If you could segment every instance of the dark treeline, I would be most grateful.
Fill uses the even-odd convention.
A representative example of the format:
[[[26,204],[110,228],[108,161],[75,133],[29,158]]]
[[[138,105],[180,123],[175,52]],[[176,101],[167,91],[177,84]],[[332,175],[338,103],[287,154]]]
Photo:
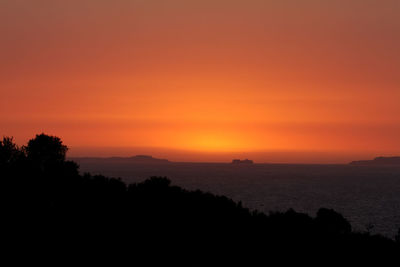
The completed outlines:
[[[19,148],[10,137],[0,141],[0,159],[1,193],[5,198],[3,212],[3,237],[3,241],[11,254],[16,254],[14,259],[35,260],[56,260],[54,265],[83,258],[93,263],[112,259],[113,263],[122,260],[141,266],[160,264],[215,266],[237,265],[248,266],[255,264],[268,265],[277,260],[282,264],[293,262],[311,265],[328,265],[332,263],[355,263],[399,261],[399,235],[395,241],[378,235],[354,232],[350,224],[343,216],[332,210],[321,208],[315,217],[289,210],[285,212],[274,212],[267,215],[256,211],[251,211],[225,197],[199,191],[190,191],[171,185],[167,178],[153,177],[141,183],[127,185],[118,179],[79,173],[77,164],[65,159],[67,149],[59,138],[42,134],[30,140],[26,146]]]

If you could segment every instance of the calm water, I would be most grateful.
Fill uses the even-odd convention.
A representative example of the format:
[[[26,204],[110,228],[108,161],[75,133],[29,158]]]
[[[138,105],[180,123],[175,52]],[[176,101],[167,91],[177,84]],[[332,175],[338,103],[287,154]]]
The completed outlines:
[[[227,164],[189,163],[149,164],[134,164],[125,162],[105,162],[99,163],[77,160],[81,166],[81,172],[88,172],[121,178],[128,183],[139,182],[151,176],[166,176],[171,179],[172,183],[187,189],[197,189],[227,196],[236,201],[242,201],[243,205],[251,209],[257,209],[264,212],[275,211],[284,211],[291,208],[314,216],[320,207],[332,208],[344,215],[352,224],[356,230],[365,230],[367,225],[374,225],[372,232],[381,234],[393,238],[400,226],[400,167],[378,167],[335,165],[297,165],[275,164],[257,164],[245,166],[238,166]]]

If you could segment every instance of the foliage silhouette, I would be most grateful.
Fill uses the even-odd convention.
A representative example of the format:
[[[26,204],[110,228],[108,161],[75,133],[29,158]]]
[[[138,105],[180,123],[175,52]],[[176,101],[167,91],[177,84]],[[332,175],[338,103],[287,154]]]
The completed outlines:
[[[6,196],[4,216],[9,224],[2,229],[12,233],[8,246],[21,255],[31,254],[44,260],[54,256],[57,262],[84,258],[92,264],[96,262],[104,264],[106,260],[111,258],[114,265],[121,260],[127,260],[135,264],[145,260],[147,265],[171,264],[185,266],[224,265],[245,265],[272,264],[276,260],[281,265],[295,262],[311,265],[321,265],[318,257],[324,257],[325,263],[343,262],[368,263],[375,262],[381,264],[386,260],[398,262],[399,243],[377,235],[353,232],[350,223],[335,211],[321,208],[315,218],[292,210],[267,214],[249,210],[225,197],[199,191],[189,191],[173,185],[166,177],[152,177],[144,182],[127,185],[120,180],[99,175],[78,174],[78,164],[64,160],[67,149],[59,138],[40,134],[30,141],[26,147],[20,148],[14,144],[12,138],[3,138],[0,145],[2,195]]]
[[[36,164],[40,165],[43,169],[44,165],[57,163],[61,163],[65,161],[66,153],[68,149],[67,146],[63,145],[61,140],[58,137],[46,135],[43,133],[37,136],[33,139],[29,140],[27,146],[23,148],[25,149],[27,158]]]
[[[23,157],[23,153],[13,141],[13,138],[7,137],[3,137],[3,141],[0,141],[0,166],[4,167],[9,166],[16,163],[18,161]]]
[[[329,234],[347,234],[351,232],[352,228],[350,223],[340,214],[331,209],[328,209],[322,208],[317,212],[317,216],[315,220],[319,228],[321,228],[320,230]]]

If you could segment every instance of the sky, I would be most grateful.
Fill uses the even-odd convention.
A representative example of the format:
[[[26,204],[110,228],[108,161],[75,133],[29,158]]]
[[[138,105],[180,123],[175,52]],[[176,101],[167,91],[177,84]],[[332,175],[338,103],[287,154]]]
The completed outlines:
[[[70,148],[70,156],[123,156],[144,153],[181,161],[225,161],[237,157],[250,157],[260,162],[345,162],[351,159],[400,154],[400,1],[395,0],[113,0],[0,0],[0,136],[12,136],[20,146],[41,132],[60,137]]]

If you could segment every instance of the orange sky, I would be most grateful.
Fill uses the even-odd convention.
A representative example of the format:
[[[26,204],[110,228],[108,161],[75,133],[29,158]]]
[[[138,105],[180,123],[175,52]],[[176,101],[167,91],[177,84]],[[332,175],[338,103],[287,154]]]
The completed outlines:
[[[177,160],[213,161],[228,160],[234,156],[249,156],[259,161],[286,162],[344,162],[353,157],[368,157],[400,154],[400,1],[396,0],[245,0],[109,0],[73,0],[65,1],[43,0],[2,0],[0,6],[0,135],[12,135],[20,145],[39,132],[60,136],[71,149],[70,156],[133,154],[144,152]]]

